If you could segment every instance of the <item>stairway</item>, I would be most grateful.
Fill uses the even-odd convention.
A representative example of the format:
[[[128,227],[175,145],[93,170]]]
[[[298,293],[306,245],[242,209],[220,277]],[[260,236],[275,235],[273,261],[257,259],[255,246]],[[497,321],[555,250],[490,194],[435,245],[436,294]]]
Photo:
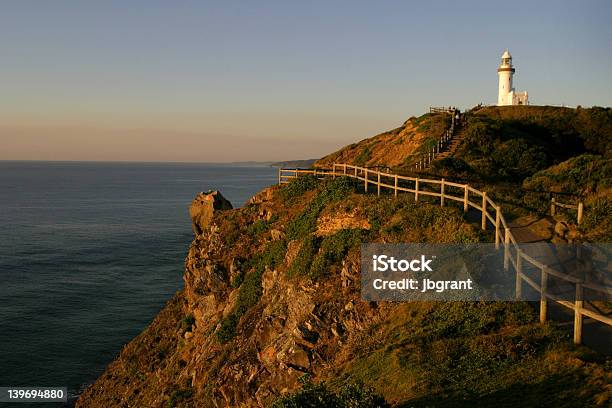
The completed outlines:
[[[436,155],[435,160],[443,159],[454,155],[461,144],[463,142],[464,136],[463,132],[459,132],[457,135],[452,138],[450,144],[440,153]]]
[[[444,133],[437,142],[436,146],[432,147],[430,151],[418,155],[414,167],[417,171],[426,169],[430,166],[432,162],[451,156],[456,152],[464,137],[462,129],[464,128],[465,122],[465,113],[460,115],[460,120],[456,122],[454,115],[458,113],[458,111],[452,110],[449,112],[452,116],[452,121],[451,125]],[[430,110],[435,109],[439,109],[437,108],[430,108]]]

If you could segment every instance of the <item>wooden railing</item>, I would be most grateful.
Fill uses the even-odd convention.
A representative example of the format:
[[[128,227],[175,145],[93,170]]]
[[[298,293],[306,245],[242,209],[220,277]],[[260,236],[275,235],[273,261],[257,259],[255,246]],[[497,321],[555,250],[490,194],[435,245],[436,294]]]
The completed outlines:
[[[430,107],[430,113],[454,113],[458,110],[454,107]]]
[[[459,111],[454,108],[444,108],[430,107],[430,113],[449,113],[451,116],[451,123],[450,125],[435,142],[435,144],[430,146],[426,152],[416,154],[416,161],[414,165],[415,170],[422,170],[430,166],[433,160],[449,146],[458,125],[456,115],[459,116]],[[460,118],[458,122],[462,122]]]
[[[509,271],[512,266],[516,275],[515,291],[516,299],[521,299],[523,281],[540,293],[540,306],[539,315],[541,323],[547,321],[548,301],[550,300],[574,311],[574,326],[573,341],[579,345],[582,341],[583,316],[589,317],[612,327],[612,318],[596,311],[585,308],[583,294],[584,288],[608,294],[612,292],[611,287],[584,281],[575,277],[556,270],[529,255],[521,248],[499,206],[484,191],[480,191],[467,184],[456,183],[441,179],[432,179],[404,176],[347,164],[334,163],[331,169],[279,169],[279,184],[283,184],[303,175],[313,175],[320,178],[345,176],[361,181],[366,192],[375,192],[380,196],[383,189],[388,189],[396,198],[400,192],[414,194],[414,199],[417,203],[422,196],[438,197],[442,207],[448,200],[460,203],[463,207],[464,212],[468,212],[471,207],[481,212],[480,228],[486,230],[488,221],[494,228],[494,239],[496,250],[503,245],[504,255],[504,270]],[[576,285],[576,293],[574,301],[561,300],[547,292],[549,277],[561,279]],[[525,262],[540,270],[540,282],[538,283],[524,272]]]
[[[582,201],[580,201],[575,205],[565,203],[561,203],[557,201],[555,197],[552,197],[551,199],[550,216],[556,216],[556,207],[567,209],[577,210],[577,225],[582,225],[584,205]]]

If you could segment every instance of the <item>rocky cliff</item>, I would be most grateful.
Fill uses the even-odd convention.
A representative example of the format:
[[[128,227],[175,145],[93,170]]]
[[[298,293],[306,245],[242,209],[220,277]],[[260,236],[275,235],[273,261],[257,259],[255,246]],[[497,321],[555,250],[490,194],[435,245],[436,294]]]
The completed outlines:
[[[608,404],[611,400],[609,363],[585,349],[573,347],[566,334],[548,325],[538,324],[532,309],[524,303],[368,303],[359,297],[359,246],[361,242],[477,242],[490,239],[465,220],[461,210],[414,202],[409,198],[376,197],[365,195],[348,179],[320,181],[306,177],[282,187],[271,187],[254,196],[242,209],[230,209],[219,194],[198,196],[191,207],[195,236],[185,261],[184,290],[176,294],[143,333],[126,345],[102,376],[81,395],[77,407],[278,407],[327,406],[340,407],[405,406],[484,406],[502,402],[509,406],[525,405],[547,395],[545,406],[561,406],[567,401],[580,405]]]

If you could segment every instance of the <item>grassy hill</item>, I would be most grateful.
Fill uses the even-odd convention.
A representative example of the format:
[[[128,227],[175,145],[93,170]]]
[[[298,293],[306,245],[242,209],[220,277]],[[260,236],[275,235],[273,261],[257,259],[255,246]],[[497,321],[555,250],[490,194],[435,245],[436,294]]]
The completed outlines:
[[[443,114],[427,114],[417,117],[411,117],[400,127],[363,140],[345,147],[318,160],[314,165],[325,168],[333,163],[344,163],[362,166],[375,166],[382,165],[396,168],[405,166],[413,156],[430,144],[434,138],[444,132],[449,122],[448,116]]]

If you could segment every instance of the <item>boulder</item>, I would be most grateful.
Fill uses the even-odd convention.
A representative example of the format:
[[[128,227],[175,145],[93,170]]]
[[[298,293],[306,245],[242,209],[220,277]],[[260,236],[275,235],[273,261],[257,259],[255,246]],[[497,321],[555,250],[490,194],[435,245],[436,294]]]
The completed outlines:
[[[209,225],[214,215],[215,211],[233,209],[232,204],[226,199],[222,195],[219,191],[200,192],[192,202],[189,209],[189,214],[192,220],[192,225],[194,233],[197,236],[201,234]]]
[[[560,221],[555,225],[554,230],[555,234],[562,238],[564,238],[566,234],[569,230],[567,223]]]

